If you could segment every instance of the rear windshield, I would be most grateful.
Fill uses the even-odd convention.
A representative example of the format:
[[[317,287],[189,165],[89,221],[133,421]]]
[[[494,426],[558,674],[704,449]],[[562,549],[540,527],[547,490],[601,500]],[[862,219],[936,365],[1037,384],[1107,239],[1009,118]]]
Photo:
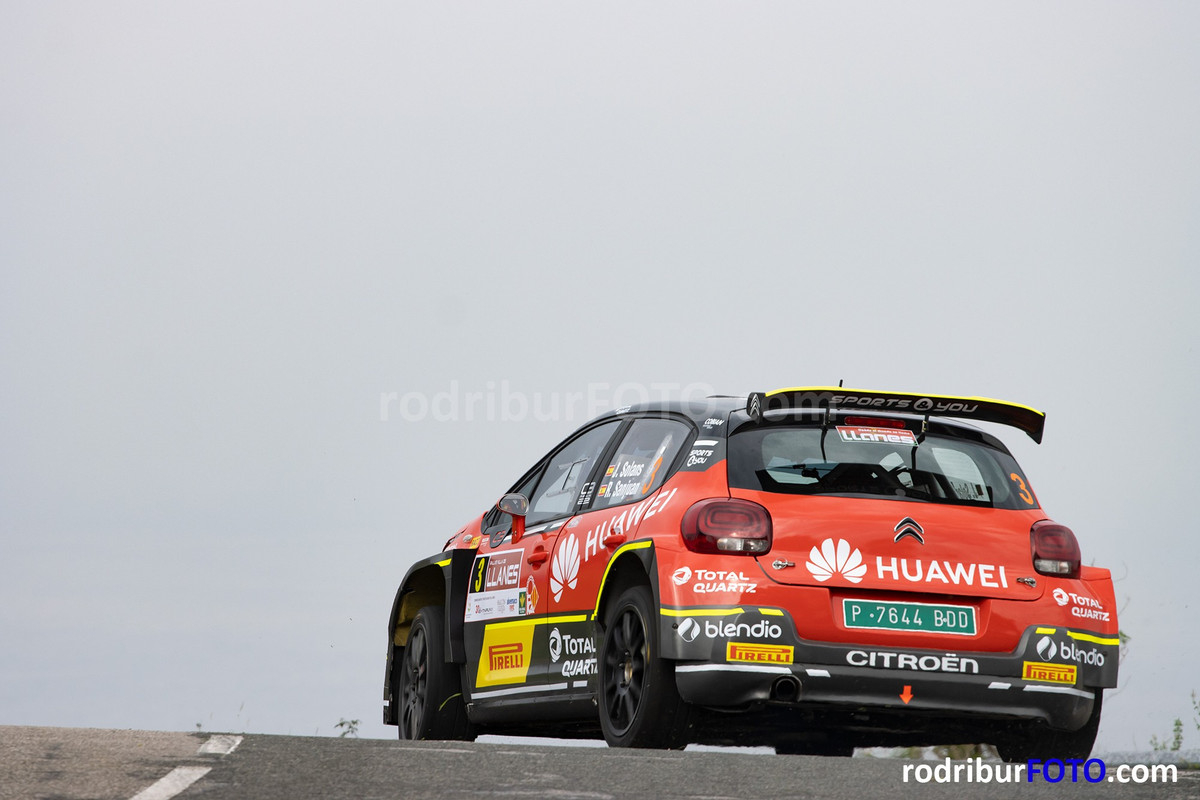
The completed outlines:
[[[863,495],[961,505],[1015,509],[1035,508],[1036,500],[1016,461],[1007,453],[981,443],[930,432],[920,440],[912,431],[868,426],[837,425],[823,429],[818,426],[776,426],[744,430],[729,439],[728,469],[731,487],[787,494],[820,495]]]

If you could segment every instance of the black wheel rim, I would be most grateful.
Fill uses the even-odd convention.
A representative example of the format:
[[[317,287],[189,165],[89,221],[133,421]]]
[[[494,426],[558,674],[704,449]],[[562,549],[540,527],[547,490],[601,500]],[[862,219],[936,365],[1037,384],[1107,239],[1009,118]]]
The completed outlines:
[[[408,644],[405,650],[402,678],[401,719],[401,729],[405,732],[408,739],[420,739],[427,694],[428,671],[427,664],[427,645],[424,629],[416,626],[412,631]]]
[[[604,700],[607,717],[615,733],[623,734],[632,726],[643,696],[646,662],[646,632],[640,615],[632,607],[626,607],[613,622],[611,635],[607,638],[605,653]]]

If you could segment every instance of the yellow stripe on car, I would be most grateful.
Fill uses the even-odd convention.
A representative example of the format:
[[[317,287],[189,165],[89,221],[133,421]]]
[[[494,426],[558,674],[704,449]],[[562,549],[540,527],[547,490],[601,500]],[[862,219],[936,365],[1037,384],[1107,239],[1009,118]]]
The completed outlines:
[[[604,594],[604,590],[609,572],[613,564],[622,553],[633,550],[648,548],[652,546],[653,542],[647,539],[624,544],[615,551],[607,564],[599,586],[596,603],[592,615],[592,619],[596,619],[598,616],[600,601]]]
[[[680,609],[664,608],[660,609],[661,615],[672,617],[703,616],[727,616],[745,613],[745,609],[738,607],[733,608],[688,608]]]
[[[1083,633],[1079,633],[1072,631],[1067,631],[1068,635],[1072,638],[1097,644],[1106,645],[1120,645],[1120,638],[1101,637]]]
[[[485,626],[489,629],[511,628],[527,626],[533,626],[555,624],[562,624],[587,621],[587,614],[577,614],[575,615],[564,615],[544,617],[537,617],[493,623],[489,623]]]

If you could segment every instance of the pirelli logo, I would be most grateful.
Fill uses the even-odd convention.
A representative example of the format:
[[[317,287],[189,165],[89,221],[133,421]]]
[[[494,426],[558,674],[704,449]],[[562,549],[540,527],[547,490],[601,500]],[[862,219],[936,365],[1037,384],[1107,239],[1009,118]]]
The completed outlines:
[[[727,662],[736,662],[770,664],[792,664],[794,650],[792,646],[753,643],[728,642],[727,647]]]
[[[1024,667],[1022,675],[1023,679],[1042,682],[1059,684],[1074,685],[1076,681],[1077,667],[1072,665],[1036,662],[1023,662]]]
[[[524,683],[527,677],[534,628],[531,624],[512,627],[490,625],[485,628],[482,652],[476,675],[476,686],[480,687],[519,683]]]

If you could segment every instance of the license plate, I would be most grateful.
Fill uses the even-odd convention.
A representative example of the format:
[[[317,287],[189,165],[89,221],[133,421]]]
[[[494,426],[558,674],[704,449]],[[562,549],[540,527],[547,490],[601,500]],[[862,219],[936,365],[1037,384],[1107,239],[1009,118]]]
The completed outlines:
[[[974,635],[976,631],[975,607],[958,605],[851,599],[843,599],[843,610],[844,624],[848,628],[912,631],[961,635]]]

